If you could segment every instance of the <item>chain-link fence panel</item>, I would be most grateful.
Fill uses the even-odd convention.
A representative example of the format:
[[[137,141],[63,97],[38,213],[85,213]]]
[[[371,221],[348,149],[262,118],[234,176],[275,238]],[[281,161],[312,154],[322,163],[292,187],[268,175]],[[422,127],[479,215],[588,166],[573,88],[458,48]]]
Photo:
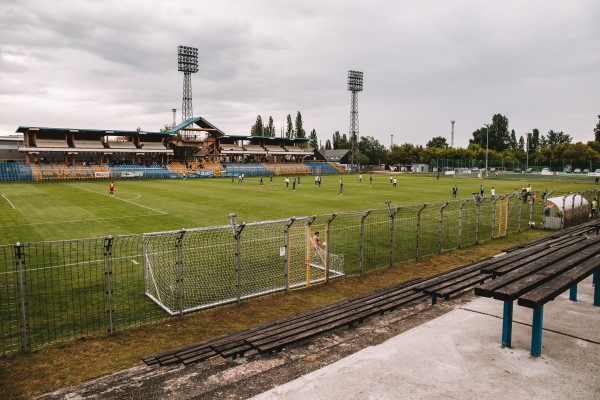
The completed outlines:
[[[306,256],[308,266],[306,269],[306,280],[307,284],[321,282],[325,280],[339,277],[344,275],[346,270],[346,261],[345,254],[346,248],[345,243],[339,241],[338,237],[333,233],[334,222],[338,218],[338,214],[314,216],[306,218],[306,238],[309,249]],[[315,236],[317,232],[320,232],[318,244],[316,243]]]
[[[107,331],[108,324],[106,309],[105,263],[103,238],[31,243],[23,243],[24,268],[26,288],[25,295],[27,302],[27,340],[30,347],[34,348],[50,343]]]
[[[489,199],[485,199],[480,202],[479,219],[479,236],[478,238],[479,242],[484,242],[488,241],[492,239],[492,231],[494,222],[494,218],[493,214],[495,210],[494,209],[494,204]]]
[[[421,206],[407,206],[401,208],[396,214],[394,220],[394,263],[400,263],[415,260],[417,256],[416,246],[417,244],[417,215]]]
[[[160,308],[145,295],[144,265],[143,246],[145,238],[141,235],[132,235],[130,236],[119,236],[112,238],[105,238],[105,251],[110,251],[110,257],[106,261],[110,272],[105,280],[106,287],[110,289],[110,295],[107,300],[107,308],[110,318],[109,329],[116,331],[130,327],[163,319],[165,315]]]
[[[364,214],[361,218],[361,226],[362,238],[363,270],[366,271],[390,265],[391,218],[387,209],[376,209]]]
[[[459,207],[459,219],[458,223],[459,229],[459,237],[460,247],[468,246],[476,244],[480,238],[478,230],[479,218],[479,207],[476,201],[471,199],[467,199],[462,201]]]
[[[517,233],[523,229],[522,222],[522,203],[517,195],[512,194],[506,197],[506,234],[508,235]]]
[[[330,224],[329,233],[330,238],[328,243],[329,253],[343,256],[345,273],[350,275],[360,273],[360,241],[361,219],[365,212],[345,212],[329,216],[329,220],[333,219]],[[320,221],[320,217],[315,221]]]
[[[460,215],[460,207],[462,201],[455,200],[447,203],[443,208],[440,218],[441,233],[439,241],[439,251],[441,252],[459,247],[459,227],[458,223]]]
[[[417,249],[419,258],[437,253],[439,250],[439,238],[440,216],[440,208],[445,203],[431,203],[417,213],[417,241]]]
[[[286,257],[285,226],[290,221],[284,220],[246,224],[240,235],[241,264],[240,273],[240,295],[242,299],[269,293],[286,289]],[[307,241],[303,239],[304,250],[307,245]]]
[[[0,353],[5,353],[14,352],[20,350],[22,346],[22,314],[20,306],[19,285],[19,274],[15,257],[15,247],[12,245],[4,245],[0,247]]]

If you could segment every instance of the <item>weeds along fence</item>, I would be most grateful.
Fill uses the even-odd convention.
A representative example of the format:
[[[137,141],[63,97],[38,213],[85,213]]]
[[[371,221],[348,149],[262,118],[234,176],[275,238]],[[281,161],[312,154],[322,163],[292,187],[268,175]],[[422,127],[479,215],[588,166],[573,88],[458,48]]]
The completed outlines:
[[[395,206],[388,202],[386,208],[240,224],[232,213],[230,225],[167,232],[61,241],[31,242],[0,246],[0,348],[2,354],[26,351],[52,343],[88,336],[114,332],[194,311],[279,291],[287,291],[418,259],[422,257],[516,233],[531,226],[558,229],[587,221],[592,214],[591,203],[598,200],[597,189],[558,196],[550,193],[545,199],[505,194],[494,199],[476,198],[409,206]],[[316,249],[311,240],[318,230],[322,247]]]

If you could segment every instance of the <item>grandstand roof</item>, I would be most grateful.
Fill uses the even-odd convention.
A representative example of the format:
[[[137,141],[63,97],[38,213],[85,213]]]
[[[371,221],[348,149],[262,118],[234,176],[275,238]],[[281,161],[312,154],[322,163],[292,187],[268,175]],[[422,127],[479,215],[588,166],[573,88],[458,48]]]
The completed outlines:
[[[166,133],[171,135],[176,134],[181,130],[198,130],[205,131],[209,132],[212,136],[223,136],[226,134],[209,122],[202,117],[192,117],[178,125],[165,132]],[[197,128],[193,127],[195,124]]]
[[[107,135],[121,135],[146,134],[153,134],[166,135],[168,132],[150,132],[134,130],[110,130],[79,128],[56,128],[46,127],[24,126],[19,126],[16,132],[20,133],[24,133],[32,130],[37,131],[44,132],[42,131],[50,132],[67,133],[71,132],[92,133]]]
[[[282,142],[307,142],[311,140],[310,138],[293,138],[279,137],[263,136],[241,135],[224,135],[224,138],[231,138],[235,140],[252,140],[261,139],[277,141]]]

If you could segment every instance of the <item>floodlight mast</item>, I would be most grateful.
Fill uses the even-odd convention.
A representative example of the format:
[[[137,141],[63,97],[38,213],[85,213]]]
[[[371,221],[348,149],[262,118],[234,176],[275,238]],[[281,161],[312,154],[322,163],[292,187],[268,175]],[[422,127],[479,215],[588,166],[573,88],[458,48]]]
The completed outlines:
[[[195,73],[198,72],[198,49],[196,48],[180,45],[178,48],[178,71],[184,72],[183,94],[182,109],[182,122],[192,117],[193,117],[192,98],[192,92],[191,73]]]
[[[359,143],[359,131],[358,108],[358,92],[363,91],[363,72],[348,70],[348,82],[347,89],[352,92],[351,102],[350,125],[351,156],[351,166],[357,166],[360,170]]]

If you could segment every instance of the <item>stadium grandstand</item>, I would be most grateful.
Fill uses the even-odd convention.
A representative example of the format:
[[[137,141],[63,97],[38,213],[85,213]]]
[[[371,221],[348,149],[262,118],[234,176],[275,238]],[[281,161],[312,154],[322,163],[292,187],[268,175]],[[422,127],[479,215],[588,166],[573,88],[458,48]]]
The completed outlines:
[[[346,173],[343,161],[347,159],[349,150],[320,150],[307,147],[310,139],[238,135],[227,135],[202,117],[193,117],[165,132],[148,132],[140,130],[109,130],[20,126],[14,135],[0,138],[0,181],[27,181],[140,178],[185,178],[219,176],[248,176],[330,174]]]

